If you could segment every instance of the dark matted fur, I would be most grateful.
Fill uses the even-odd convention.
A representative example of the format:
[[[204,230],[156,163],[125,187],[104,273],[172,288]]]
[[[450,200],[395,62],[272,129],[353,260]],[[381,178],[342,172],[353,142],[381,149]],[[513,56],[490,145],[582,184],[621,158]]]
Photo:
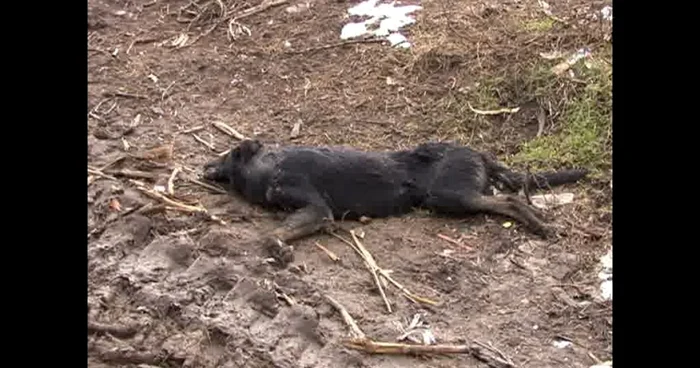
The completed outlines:
[[[497,162],[494,157],[456,144],[440,142],[422,144],[410,150],[379,152],[370,152],[342,147],[282,146],[264,144],[257,140],[245,140],[224,156],[205,165],[205,179],[225,184],[252,203],[291,212],[282,226],[272,234],[278,244],[314,233],[323,227],[324,220],[342,219],[356,219],[362,216],[378,218],[405,214],[418,207],[429,209],[438,214],[460,216],[478,213],[491,213],[508,216],[522,222],[535,232],[543,235],[547,232],[544,223],[536,212],[513,196],[495,197],[490,195],[494,186],[505,191],[516,192],[525,186],[531,189],[545,188],[575,182],[587,175],[587,170],[568,170],[527,175],[514,172]]]

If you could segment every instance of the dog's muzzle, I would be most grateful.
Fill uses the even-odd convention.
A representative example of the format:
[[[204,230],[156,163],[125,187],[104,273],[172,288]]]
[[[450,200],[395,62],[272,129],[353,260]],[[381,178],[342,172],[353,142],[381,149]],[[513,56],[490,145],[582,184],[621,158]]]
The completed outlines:
[[[204,168],[203,177],[206,180],[214,181],[218,181],[222,180],[222,176],[220,171],[216,166],[213,166],[209,167]]]

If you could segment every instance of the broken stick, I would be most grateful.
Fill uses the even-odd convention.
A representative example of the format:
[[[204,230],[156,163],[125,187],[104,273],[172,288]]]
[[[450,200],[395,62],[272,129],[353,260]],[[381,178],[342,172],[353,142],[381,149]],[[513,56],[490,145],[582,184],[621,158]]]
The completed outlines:
[[[90,174],[100,177],[110,179],[116,181],[118,181],[119,180],[115,177],[111,175],[106,174],[99,170],[90,168],[88,166],[87,172]]]
[[[333,298],[328,295],[324,295],[325,299],[340,313],[344,321],[348,326],[353,334],[357,339],[363,339],[367,337],[359,327],[354,319],[349,313],[346,308]]]
[[[367,267],[373,267],[367,263],[365,254],[369,254],[371,258],[371,262],[373,262],[376,268],[376,272],[396,287],[410,300],[415,303],[421,303],[429,305],[437,305],[437,302],[430,299],[418,296],[411,292],[405,287],[390,276],[388,271],[383,269],[378,266],[369,252],[359,241],[354,234],[354,230],[350,232],[356,242],[355,245],[344,238],[334,233],[330,233],[335,237],[350,245],[365,261]]]
[[[382,276],[400,290],[401,290],[405,297],[417,304],[421,303],[431,305],[436,305],[439,303],[430,299],[418,296],[411,292],[405,287],[399,283],[390,276],[386,270],[380,268],[378,271],[380,274]]]
[[[123,177],[140,179],[144,179],[157,180],[159,177],[159,175],[153,173],[135,170],[123,169],[118,170],[106,170],[105,173],[119,177]]]
[[[196,179],[188,179],[188,181],[189,181],[204,188],[208,189],[216,193],[223,194],[227,194],[226,190],[223,189],[217,186],[212,185],[201,181]]]
[[[349,348],[362,351],[373,354],[462,354],[471,352],[471,348],[466,345],[424,345],[374,341],[370,339],[367,338],[363,339],[349,339],[344,341],[343,345]]]
[[[114,337],[123,338],[129,338],[134,336],[137,332],[136,328],[132,327],[125,326],[111,325],[100,323],[92,321],[88,321],[88,333],[108,333]]]
[[[343,345],[349,348],[375,354],[448,354],[471,353],[471,348],[465,345],[416,345],[388,342],[378,342],[366,337],[365,333],[361,330],[354,319],[344,307],[337,301],[328,295],[324,295],[325,299],[340,313],[346,325],[350,328],[353,338],[344,340]]]
[[[339,257],[334,253],[319,243],[317,242],[315,242],[315,246],[317,247],[326,253],[332,261],[337,262],[339,259]]]
[[[242,134],[233,128],[226,124],[222,122],[218,121],[215,121],[211,123],[214,127],[226,134],[239,140],[246,140],[247,138]]]
[[[191,133],[194,139],[206,146],[213,151],[217,150],[216,149],[212,143],[207,142],[196,134],[195,133]]]
[[[201,206],[192,206],[181,203],[169,198],[162,194],[147,188],[135,181],[131,180],[131,182],[135,184],[136,188],[148,196],[161,201],[166,205],[166,209],[175,210],[183,212],[192,213],[201,213],[207,216],[211,220],[216,222],[222,225],[226,225],[226,222],[221,219],[217,216],[210,214],[208,210]]]
[[[189,129],[181,131],[181,133],[186,134],[195,133],[201,130],[205,129],[206,128],[202,125],[200,125]]]
[[[379,290],[381,296],[384,301],[386,306],[389,313],[392,313],[392,309],[389,301],[386,296],[384,289],[378,275],[379,268],[376,262],[371,254],[360,242],[355,233],[352,229],[350,233],[352,237],[355,244],[360,251],[362,256],[372,275]]]
[[[504,108],[493,110],[482,110],[473,108],[471,104],[468,101],[468,106],[470,110],[476,114],[481,115],[489,115],[510,114],[517,113],[520,109],[520,107],[510,108]]]
[[[173,171],[167,182],[167,193],[170,195],[174,195],[174,181],[178,174],[181,170],[178,166]]]

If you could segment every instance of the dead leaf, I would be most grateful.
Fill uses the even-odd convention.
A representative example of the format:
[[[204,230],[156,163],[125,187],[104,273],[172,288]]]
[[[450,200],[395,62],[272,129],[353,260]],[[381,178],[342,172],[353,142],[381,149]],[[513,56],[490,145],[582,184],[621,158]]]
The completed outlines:
[[[110,200],[109,206],[113,211],[120,212],[121,210],[121,205],[117,199],[115,198],[114,198]]]

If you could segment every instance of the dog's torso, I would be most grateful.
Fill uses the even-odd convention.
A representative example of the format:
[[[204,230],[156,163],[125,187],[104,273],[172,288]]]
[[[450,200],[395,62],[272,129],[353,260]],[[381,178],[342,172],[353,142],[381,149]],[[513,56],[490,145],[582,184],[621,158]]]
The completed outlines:
[[[282,191],[296,190],[317,193],[336,217],[349,219],[361,216],[380,217],[404,214],[423,204],[436,191],[472,189],[481,193],[488,185],[482,155],[468,148],[446,143],[427,143],[410,150],[381,152],[363,151],[343,147],[267,146],[239,169],[232,173],[231,183],[248,200],[254,203],[286,210],[293,210],[307,205],[278,194]]]
[[[331,210],[336,218],[355,218],[360,216],[381,217],[405,213],[415,205],[419,204],[423,194],[411,179],[406,164],[392,158],[390,154],[379,152],[367,152],[340,147],[327,148],[305,147],[284,147],[279,154],[280,159],[274,170],[267,191],[288,190],[292,188],[308,191],[315,191]],[[269,204],[291,210],[297,208],[302,204],[282,202]]]

